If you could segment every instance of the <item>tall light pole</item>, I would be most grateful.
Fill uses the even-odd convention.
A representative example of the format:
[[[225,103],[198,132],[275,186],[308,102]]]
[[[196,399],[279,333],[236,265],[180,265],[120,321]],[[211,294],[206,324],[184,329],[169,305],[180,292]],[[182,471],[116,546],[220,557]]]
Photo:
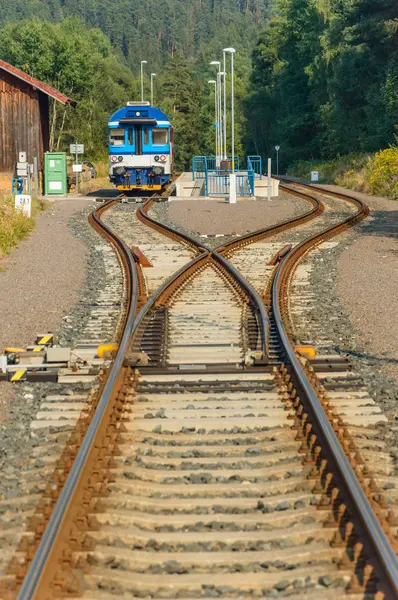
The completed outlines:
[[[141,101],[144,102],[144,72],[143,65],[148,63],[147,62],[146,60],[142,60],[141,63]]]
[[[156,73],[151,73],[151,106],[153,106],[154,102],[154,97],[153,80],[155,76],[156,78]]]
[[[222,161],[224,157],[224,137],[223,128],[224,130],[223,123],[224,120],[223,115],[223,96],[222,92],[223,84],[223,76],[225,79],[225,72],[219,71],[217,75],[219,95],[218,97],[219,105],[219,120],[220,128],[219,141],[219,145],[220,161]]]
[[[216,160],[216,167],[219,168],[220,166],[221,149],[222,139],[221,116],[221,98],[220,81],[221,65],[220,61],[211,61],[210,65],[216,66],[218,67],[216,91],[217,101],[217,137]]]
[[[234,96],[234,59],[235,49],[231,47],[232,48],[225,48],[224,53],[231,54],[231,133],[231,147],[232,167],[232,171],[236,170],[235,169],[235,116],[234,111],[235,113],[234,101],[235,103]]]
[[[224,82],[223,91],[224,99],[223,97],[224,103],[224,117],[223,122],[224,142],[224,158],[226,161],[228,157],[227,154],[227,89],[226,91],[227,85],[226,60],[226,53],[224,49],[223,54],[223,60]]]
[[[217,129],[217,117],[218,113],[217,98],[217,84],[216,80],[209,80],[208,83],[214,85],[215,101],[215,121],[216,141],[216,162],[217,160],[217,139],[218,141],[217,134],[218,136]]]
[[[279,154],[280,146],[278,145],[276,145],[275,148],[277,155],[276,154],[277,170],[277,177],[279,174]]]

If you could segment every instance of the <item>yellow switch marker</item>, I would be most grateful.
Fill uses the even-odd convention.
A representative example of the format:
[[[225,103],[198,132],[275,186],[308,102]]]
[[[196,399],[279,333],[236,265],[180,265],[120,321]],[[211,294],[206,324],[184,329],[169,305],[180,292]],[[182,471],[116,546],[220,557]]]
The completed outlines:
[[[303,345],[299,346],[294,346],[294,351],[309,360],[311,360],[315,359],[316,354],[315,347],[310,345]]]
[[[53,334],[49,334],[44,336],[37,341],[37,345],[45,345],[49,343],[53,338],[54,337]]]
[[[99,358],[106,358],[110,354],[117,351],[118,349],[118,345],[116,344],[105,344],[98,347],[97,352]]]
[[[21,379],[27,371],[27,369],[23,369],[16,371],[13,376],[12,376],[10,381],[12,382],[16,382],[20,380],[22,380]]]

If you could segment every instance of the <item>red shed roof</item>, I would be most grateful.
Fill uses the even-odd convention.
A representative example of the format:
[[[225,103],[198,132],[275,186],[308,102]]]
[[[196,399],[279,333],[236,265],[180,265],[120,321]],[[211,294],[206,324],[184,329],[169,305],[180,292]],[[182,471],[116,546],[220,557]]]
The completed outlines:
[[[76,105],[76,102],[72,100],[47,84],[38,80],[17,68],[10,64],[0,59],[0,69],[5,71],[24,81],[33,87],[39,90],[45,94],[64,104],[70,104],[74,106]]]

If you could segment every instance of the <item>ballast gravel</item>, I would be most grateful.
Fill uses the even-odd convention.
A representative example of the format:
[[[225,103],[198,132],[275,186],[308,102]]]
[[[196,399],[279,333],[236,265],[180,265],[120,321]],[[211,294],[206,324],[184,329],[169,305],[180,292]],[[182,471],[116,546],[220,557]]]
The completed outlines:
[[[164,203],[156,203],[152,214],[164,222],[177,227],[180,231],[192,234],[204,243],[208,243],[205,236],[216,236],[236,237],[263,227],[271,226],[309,211],[312,207],[309,202],[282,192],[278,198],[272,198],[269,202],[265,199],[239,201],[235,204],[230,204],[222,200],[174,200]],[[224,240],[217,238],[220,244]]]
[[[69,219],[73,214],[94,203],[85,199],[66,199],[54,201],[50,208],[38,216],[35,229],[26,240],[22,242],[12,254],[0,262],[0,349],[6,346],[24,346],[33,342],[36,334],[53,330],[59,325],[62,315],[74,305],[78,297],[78,291],[86,276],[87,262],[87,250],[83,241],[76,239],[68,226]]]

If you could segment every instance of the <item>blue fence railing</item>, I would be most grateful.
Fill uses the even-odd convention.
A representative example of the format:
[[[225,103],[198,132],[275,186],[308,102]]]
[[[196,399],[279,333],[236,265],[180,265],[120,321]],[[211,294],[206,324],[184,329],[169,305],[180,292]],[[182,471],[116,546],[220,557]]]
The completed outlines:
[[[205,190],[206,196],[229,196],[230,190],[230,178],[231,170],[220,169],[216,167],[216,157],[212,156],[195,156],[192,160],[192,180],[205,179]],[[262,160],[260,156],[249,156],[247,162],[247,169],[241,171],[239,157],[235,158],[234,172],[236,176],[236,192],[237,196],[255,196],[255,178],[262,178]]]
[[[248,170],[253,170],[256,178],[262,179],[262,157],[258,155],[249,155],[247,158],[247,162]]]
[[[230,177],[231,171],[210,170],[206,172],[206,184],[205,188],[206,192],[206,196],[229,196],[230,188]],[[249,172],[236,172],[236,192],[237,196],[254,196],[254,171]]]
[[[206,169],[212,171],[217,170],[216,161],[216,156],[195,156],[192,160],[192,179],[205,179],[205,173]],[[240,169],[240,157],[235,157],[234,164],[235,162],[235,171]],[[230,158],[226,160],[232,160]]]

